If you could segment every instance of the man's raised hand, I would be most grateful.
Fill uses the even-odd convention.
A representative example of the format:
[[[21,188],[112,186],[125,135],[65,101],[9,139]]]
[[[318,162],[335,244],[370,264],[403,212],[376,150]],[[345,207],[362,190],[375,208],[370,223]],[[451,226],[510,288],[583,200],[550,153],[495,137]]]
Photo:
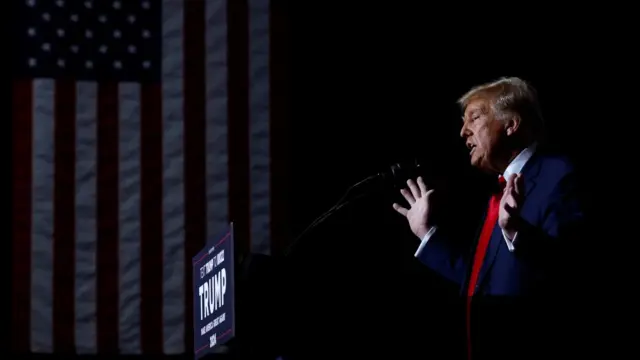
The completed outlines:
[[[399,213],[407,218],[410,227],[413,233],[421,239],[426,235],[429,230],[431,225],[430,221],[431,211],[431,197],[434,189],[428,189],[421,177],[417,177],[417,183],[411,179],[407,181],[408,189],[402,189],[401,193],[408,203],[409,207],[408,209],[394,202],[393,208]]]
[[[520,208],[523,200],[524,186],[523,178],[521,174],[512,174],[507,181],[501,201],[499,211],[499,217],[498,222],[500,227],[503,229],[510,240],[514,238],[517,228]]]

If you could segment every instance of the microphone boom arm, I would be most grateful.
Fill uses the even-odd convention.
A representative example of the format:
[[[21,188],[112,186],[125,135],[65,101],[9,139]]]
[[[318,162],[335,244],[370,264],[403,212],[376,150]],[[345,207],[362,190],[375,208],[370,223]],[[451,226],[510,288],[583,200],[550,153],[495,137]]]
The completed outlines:
[[[349,198],[353,191],[359,188],[363,185],[371,182],[378,181],[384,183],[392,181],[397,183],[393,185],[398,187],[397,180],[406,176],[405,171],[414,172],[420,168],[420,165],[416,159],[414,162],[407,167],[400,164],[393,165],[389,170],[369,176],[349,187],[340,199],[328,210],[317,218],[300,233],[289,245],[284,252],[284,256],[286,257],[291,255],[295,247],[308,233],[319,225],[332,215],[347,206],[354,203],[368,195],[367,193],[358,195],[351,199]]]

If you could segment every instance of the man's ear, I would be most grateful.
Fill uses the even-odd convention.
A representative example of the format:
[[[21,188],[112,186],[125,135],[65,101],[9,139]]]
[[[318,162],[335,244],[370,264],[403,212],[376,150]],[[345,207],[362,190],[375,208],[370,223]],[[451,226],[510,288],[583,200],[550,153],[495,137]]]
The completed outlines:
[[[521,119],[519,115],[515,114],[510,117],[505,126],[506,132],[507,135],[510,136],[514,135],[519,128],[521,124]]]

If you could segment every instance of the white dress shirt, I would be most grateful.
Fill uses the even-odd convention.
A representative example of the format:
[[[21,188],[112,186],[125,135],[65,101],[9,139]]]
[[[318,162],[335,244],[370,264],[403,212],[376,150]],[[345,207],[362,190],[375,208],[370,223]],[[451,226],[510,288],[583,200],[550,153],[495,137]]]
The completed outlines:
[[[534,144],[518,154],[507,167],[503,175],[503,176],[507,181],[511,175],[520,173],[527,162],[536,150],[536,144]],[[437,231],[437,227],[433,226],[423,238],[415,254],[416,258],[420,255],[428,241],[433,235]],[[509,239],[503,229],[503,235],[507,248],[512,253],[515,249],[515,243],[517,239],[517,232],[513,239]]]

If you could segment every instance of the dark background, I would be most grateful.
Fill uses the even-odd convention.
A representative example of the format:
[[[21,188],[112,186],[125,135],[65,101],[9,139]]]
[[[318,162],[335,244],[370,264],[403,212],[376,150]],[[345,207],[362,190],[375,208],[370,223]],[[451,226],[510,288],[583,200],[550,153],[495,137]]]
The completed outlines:
[[[543,112],[556,143],[577,155],[580,161],[597,154],[599,149],[582,145],[601,131],[593,122],[603,115],[603,92],[609,93],[618,77],[614,63],[604,61],[599,55],[615,56],[600,46],[611,38],[602,33],[592,38],[588,24],[564,23],[552,28],[553,20],[520,18],[508,29],[479,15],[484,20],[478,25],[448,9],[435,11],[424,6],[363,6],[342,4],[337,12],[333,6],[310,6],[295,4],[290,7],[292,15],[292,143],[294,191],[305,196],[294,196],[305,204],[296,204],[294,214],[304,224],[323,207],[328,207],[348,185],[396,161],[413,156],[422,156],[450,167],[454,175],[467,165],[466,151],[459,137],[460,113],[454,101],[471,87],[504,76],[518,76],[530,81],[539,91]]]
[[[334,6],[291,4],[292,80],[291,204],[294,234],[299,232],[318,215],[331,206],[349,185],[400,160],[418,156],[428,164],[424,172],[448,192],[443,212],[463,233],[472,234],[484,204],[478,202],[483,177],[468,167],[467,151],[459,137],[460,113],[454,101],[471,87],[504,76],[519,76],[537,87],[553,145],[572,156],[583,172],[587,190],[594,195],[589,208],[594,227],[576,256],[594,259],[583,272],[589,286],[573,300],[589,327],[584,341],[611,351],[623,341],[614,338],[625,318],[619,313],[626,288],[620,250],[610,243],[614,231],[627,229],[603,210],[614,208],[599,205],[615,198],[606,191],[624,153],[609,144],[622,138],[613,125],[624,122],[626,107],[620,105],[629,77],[625,25],[623,19],[607,26],[586,14],[519,10],[503,17],[497,13],[429,9],[424,5],[377,6],[343,2],[338,11]],[[291,295],[289,312],[295,313],[292,339],[316,351],[346,344],[352,348],[436,355],[462,348],[463,308],[454,297],[458,288],[445,283],[411,257],[418,244],[405,223],[391,208],[392,197],[383,193],[334,216],[301,243],[301,260],[294,269],[295,294]],[[597,18],[608,18],[604,11]]]

